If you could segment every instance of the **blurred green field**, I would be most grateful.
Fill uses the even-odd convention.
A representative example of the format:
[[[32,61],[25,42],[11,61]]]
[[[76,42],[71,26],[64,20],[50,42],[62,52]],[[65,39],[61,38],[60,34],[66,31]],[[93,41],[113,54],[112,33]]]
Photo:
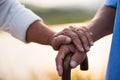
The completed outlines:
[[[86,21],[92,19],[96,11],[97,10],[88,9],[90,10],[83,8],[49,8],[49,9],[37,7],[29,4],[25,4],[26,7],[30,9],[35,13],[41,17],[44,21],[46,24],[50,25],[61,24],[70,23],[77,22],[81,22]]]

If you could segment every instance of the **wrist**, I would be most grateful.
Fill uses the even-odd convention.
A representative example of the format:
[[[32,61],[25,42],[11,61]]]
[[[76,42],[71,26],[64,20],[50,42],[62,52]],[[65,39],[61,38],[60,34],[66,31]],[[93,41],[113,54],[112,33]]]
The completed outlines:
[[[53,38],[53,36],[55,33],[55,32],[49,29],[47,25],[46,25],[41,21],[35,21],[35,22],[31,24],[27,31],[26,36],[26,41],[29,42],[35,42],[40,44],[49,45],[50,45]]]
[[[92,35],[93,41],[94,42],[95,42],[100,39],[105,35],[101,34],[105,32],[104,31],[102,28],[102,31],[99,27],[101,26],[97,25],[94,25],[94,23],[92,23],[87,26],[89,30],[92,34],[91,37]],[[96,28],[96,26],[97,26],[97,27]]]
[[[53,40],[55,36],[56,33],[54,32],[50,34],[49,35],[49,36],[47,40],[48,45],[51,45],[52,47]]]

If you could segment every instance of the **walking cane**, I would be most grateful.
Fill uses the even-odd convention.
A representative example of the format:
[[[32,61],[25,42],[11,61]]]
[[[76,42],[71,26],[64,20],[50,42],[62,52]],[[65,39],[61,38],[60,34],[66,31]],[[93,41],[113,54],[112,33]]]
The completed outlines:
[[[64,60],[63,67],[63,71],[62,80],[71,80],[71,68],[69,64],[71,59],[72,53],[71,53],[67,55]],[[88,70],[88,61],[87,54],[83,62],[81,63],[80,68],[82,70]]]

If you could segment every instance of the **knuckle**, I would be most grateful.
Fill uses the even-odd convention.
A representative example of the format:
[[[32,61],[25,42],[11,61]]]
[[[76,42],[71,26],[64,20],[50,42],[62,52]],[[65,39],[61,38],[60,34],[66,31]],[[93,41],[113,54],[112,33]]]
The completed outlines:
[[[78,35],[80,36],[84,36],[84,32],[82,30],[78,30],[80,31],[77,31]]]
[[[72,37],[77,37],[77,35],[73,32],[72,32],[68,34]]]
[[[55,42],[54,44],[53,42],[52,47],[54,50],[58,50],[59,48],[57,44]]]
[[[66,31],[65,32],[69,30],[69,28],[66,28],[62,31]]]
[[[54,50],[58,50],[58,48],[57,47],[53,47]]]
[[[85,36],[80,37],[82,38],[83,42],[87,42],[87,40]]]
[[[81,28],[85,31],[85,32],[89,30],[84,26],[84,27]]]
[[[89,32],[86,32],[86,36],[90,38]]]
[[[74,25],[72,25],[68,27],[71,29],[74,30],[76,29],[76,26]]]
[[[79,37],[75,35],[76,36],[72,36],[73,39],[79,39]]]
[[[56,43],[58,39],[57,38],[59,37],[54,37],[53,41],[52,42],[53,45],[55,45],[55,43]]]

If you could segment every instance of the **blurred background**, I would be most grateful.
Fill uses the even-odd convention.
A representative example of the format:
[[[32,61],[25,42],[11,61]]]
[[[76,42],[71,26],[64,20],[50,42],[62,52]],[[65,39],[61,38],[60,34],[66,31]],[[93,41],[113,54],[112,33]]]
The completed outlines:
[[[37,15],[41,16],[46,23],[46,24],[50,25],[51,24],[58,24],[78,22],[82,22],[88,20],[90,20],[94,15],[96,11],[104,2],[104,0],[88,0],[90,1],[82,0],[66,0],[68,1],[60,0],[55,1],[57,0],[20,0],[22,3],[26,5],[26,7],[32,9]]]
[[[55,63],[55,58],[57,54],[57,51],[54,51],[50,46],[46,46],[34,43],[27,44],[20,41],[14,38],[9,34],[5,32],[1,31],[0,34],[0,80],[61,80],[57,73]],[[104,2],[104,0],[19,0],[25,7],[30,9],[36,14],[40,16],[49,27],[53,30],[57,32],[70,25],[78,25],[78,26],[82,25],[86,25],[94,16],[96,12],[99,8]],[[92,46],[90,51],[86,54],[88,54],[89,62],[89,70],[87,71],[81,71],[79,70],[79,66],[76,68],[72,70],[72,75],[71,73],[72,80],[104,80],[105,78],[105,73],[107,65],[108,57],[110,48],[111,40],[112,35],[110,35],[105,37],[94,43],[94,46]]]

